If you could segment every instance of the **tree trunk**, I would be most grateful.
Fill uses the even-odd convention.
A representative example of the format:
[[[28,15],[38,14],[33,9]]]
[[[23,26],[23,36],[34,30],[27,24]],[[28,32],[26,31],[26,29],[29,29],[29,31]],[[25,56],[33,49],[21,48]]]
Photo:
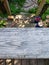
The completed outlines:
[[[8,0],[1,0],[0,3],[0,9],[3,13],[7,12],[7,14],[11,15],[11,13],[9,5]]]
[[[40,4],[36,13],[36,17],[37,15],[38,17],[41,12],[46,2],[46,0],[42,0]]]
[[[8,1],[6,0],[4,2],[4,6],[8,14],[11,15],[11,13]]]

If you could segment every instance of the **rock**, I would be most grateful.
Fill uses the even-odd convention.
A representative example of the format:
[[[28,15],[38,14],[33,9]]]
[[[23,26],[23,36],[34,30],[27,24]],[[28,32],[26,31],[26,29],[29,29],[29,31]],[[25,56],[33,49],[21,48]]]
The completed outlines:
[[[12,16],[8,16],[9,21],[10,20],[13,20],[14,18],[14,16],[10,15]]]
[[[49,19],[49,15],[47,15],[46,18]]]
[[[38,21],[38,24],[41,28],[43,25],[42,19],[39,23]]]
[[[22,17],[22,15],[17,15],[16,14],[15,19],[21,19]]]
[[[26,24],[29,24],[28,20],[27,20],[23,22]]]
[[[45,22],[49,23],[49,18],[48,20],[47,18]]]
[[[34,17],[35,15],[36,14],[31,14],[30,18],[31,17]]]
[[[26,27],[24,26],[26,25],[22,25],[22,28]]]

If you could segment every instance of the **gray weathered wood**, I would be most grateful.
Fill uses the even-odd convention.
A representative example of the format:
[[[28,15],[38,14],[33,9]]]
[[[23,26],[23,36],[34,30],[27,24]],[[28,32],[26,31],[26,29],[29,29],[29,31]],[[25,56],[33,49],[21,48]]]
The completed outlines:
[[[11,58],[22,59],[35,58],[39,59],[37,58],[49,58],[49,29],[47,28],[36,28],[38,29],[34,28],[4,28],[2,29],[1,27],[0,32],[0,58],[6,58],[4,59],[9,58],[13,59]]]

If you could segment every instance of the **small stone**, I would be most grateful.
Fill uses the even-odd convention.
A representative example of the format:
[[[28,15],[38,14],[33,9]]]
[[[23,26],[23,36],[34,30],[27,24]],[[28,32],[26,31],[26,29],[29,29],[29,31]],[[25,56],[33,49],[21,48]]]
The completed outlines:
[[[49,15],[47,15],[46,18],[49,19]]]
[[[46,21],[48,24],[49,20],[49,19],[46,19],[45,23]]]
[[[8,16],[8,17],[9,20],[13,20],[14,18],[14,16]]]
[[[31,14],[31,17],[34,17],[35,15],[36,14]]]
[[[41,28],[43,25],[42,19],[39,23],[38,21],[38,24]]]
[[[21,23],[18,27],[22,27]]]
[[[21,19],[22,17],[22,15],[17,15],[16,14],[15,19]]]
[[[26,27],[24,26],[26,25],[22,25],[22,28]]]
[[[27,20],[23,22],[26,24],[29,24],[28,20]]]

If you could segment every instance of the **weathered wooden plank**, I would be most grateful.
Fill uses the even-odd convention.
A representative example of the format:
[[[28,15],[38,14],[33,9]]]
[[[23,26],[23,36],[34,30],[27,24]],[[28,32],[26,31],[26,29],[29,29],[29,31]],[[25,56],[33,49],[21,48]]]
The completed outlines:
[[[38,59],[37,61],[37,65],[45,65],[44,60],[45,59]]]
[[[30,65],[38,65],[38,59],[30,59]]]
[[[9,58],[14,59],[12,58],[18,59],[22,59],[35,58],[49,58],[49,29],[47,28],[37,28],[39,29],[33,28],[4,28],[2,29],[1,27],[0,32],[0,58],[6,58],[4,59]]]
[[[12,65],[11,59],[6,59],[6,65]]]
[[[49,65],[49,59],[44,59],[44,65]]]
[[[22,60],[21,61],[21,65],[26,65],[26,60],[24,59]]]
[[[0,59],[0,65],[3,65],[3,60]]]
[[[14,65],[14,59],[11,60],[12,65]]]
[[[21,65],[30,65],[30,59],[22,59],[22,61]]]
[[[19,59],[15,60],[14,61],[14,65],[22,65],[22,58],[21,60]]]

